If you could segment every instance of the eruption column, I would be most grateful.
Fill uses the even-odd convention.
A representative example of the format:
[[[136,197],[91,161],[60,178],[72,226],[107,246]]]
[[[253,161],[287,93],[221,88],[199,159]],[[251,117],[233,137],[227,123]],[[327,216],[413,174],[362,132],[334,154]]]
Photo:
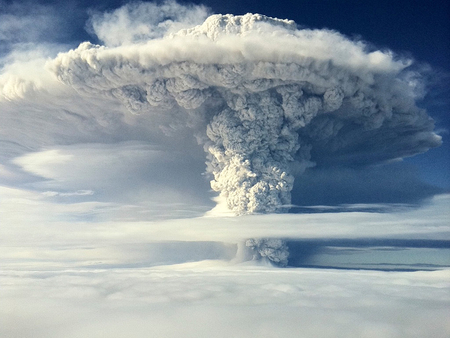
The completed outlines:
[[[142,41],[131,38],[132,44],[107,47],[85,43],[49,62],[49,66],[61,81],[71,86],[84,95],[102,95],[119,99],[132,113],[147,114],[150,119],[157,117],[161,125],[188,124],[199,138],[207,154],[207,171],[212,176],[211,187],[226,199],[229,208],[238,214],[287,211],[295,175],[299,176],[304,170],[315,165],[369,165],[416,154],[440,145],[442,139],[433,132],[434,124],[425,111],[416,106],[415,101],[419,98],[416,74],[407,70],[411,61],[395,58],[391,52],[371,51],[361,42],[350,40],[336,32],[324,30],[298,30],[294,22],[248,14],[243,16],[213,15],[201,25]]]

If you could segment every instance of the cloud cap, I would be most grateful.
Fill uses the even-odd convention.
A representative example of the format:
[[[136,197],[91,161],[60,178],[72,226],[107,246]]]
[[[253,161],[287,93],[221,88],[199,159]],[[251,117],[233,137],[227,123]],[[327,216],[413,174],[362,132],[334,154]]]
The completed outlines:
[[[361,41],[353,41],[334,31],[298,29],[293,21],[276,19],[256,14],[247,14],[243,16],[212,15],[201,25],[166,34],[162,37],[111,48],[84,42],[76,49],[59,55],[47,65],[59,79],[84,95],[97,95],[118,99],[133,113],[148,114],[149,120],[158,115],[158,120],[169,125],[175,120],[192,127],[207,153],[207,170],[212,176],[211,187],[227,200],[228,207],[237,214],[282,211],[290,204],[294,178],[315,165],[367,165],[414,155],[440,145],[441,137],[433,132],[435,122],[415,104],[420,95],[418,75],[408,70],[412,61],[397,58],[389,51],[372,51]]]

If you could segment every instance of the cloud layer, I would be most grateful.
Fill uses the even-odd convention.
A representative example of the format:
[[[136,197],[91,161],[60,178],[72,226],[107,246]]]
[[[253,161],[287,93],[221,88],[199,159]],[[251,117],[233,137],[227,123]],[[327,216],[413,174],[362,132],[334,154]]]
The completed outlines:
[[[59,271],[2,272],[0,293],[2,300],[0,307],[0,334],[5,336],[38,337],[117,337],[129,336],[138,337],[156,336],[163,337],[247,337],[251,336],[274,337],[298,337],[299,333],[320,338],[329,337],[363,338],[380,337],[388,338],[432,336],[438,338],[447,337],[450,332],[448,324],[448,271],[402,273],[392,272],[286,269],[277,272],[272,269],[253,267],[224,267],[210,262],[177,266],[134,269],[94,269]]]
[[[28,337],[94,337],[132,335],[136,337],[158,336],[169,337],[227,336],[244,337],[256,334],[271,336],[297,337],[300,331],[318,337],[422,337],[430,334],[440,338],[448,337],[449,269],[441,266],[439,271],[396,272],[326,269],[275,269],[260,262],[239,263],[243,253],[236,252],[236,244],[246,238],[294,238],[289,243],[296,264],[341,267],[370,267],[382,263],[404,264],[404,268],[421,268],[431,262],[443,262],[449,253],[449,196],[436,197],[429,206],[421,209],[388,213],[365,213],[257,215],[224,218],[212,217],[147,222],[139,221],[138,212],[127,210],[136,218],[126,221],[115,216],[114,205],[73,202],[64,204],[50,201],[48,196],[16,189],[2,189],[0,240],[0,325],[0,335]],[[282,256],[283,241],[271,240],[248,243],[254,248],[252,254]],[[447,246],[433,253],[405,248],[394,243],[410,243],[447,241]],[[85,216],[91,213],[100,213],[104,217],[91,221],[70,215]],[[315,244],[329,250],[316,252],[310,248]],[[383,255],[382,251],[395,250]]]

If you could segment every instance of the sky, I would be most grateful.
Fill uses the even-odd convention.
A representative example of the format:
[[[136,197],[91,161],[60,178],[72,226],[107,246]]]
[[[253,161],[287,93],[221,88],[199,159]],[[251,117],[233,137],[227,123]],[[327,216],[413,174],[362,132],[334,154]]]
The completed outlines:
[[[449,92],[450,26],[448,1],[257,1],[169,1],[163,2],[91,1],[0,1],[0,267],[0,337],[148,337],[251,337],[342,337],[448,337],[450,330],[448,323],[450,250],[449,211],[450,199]]]

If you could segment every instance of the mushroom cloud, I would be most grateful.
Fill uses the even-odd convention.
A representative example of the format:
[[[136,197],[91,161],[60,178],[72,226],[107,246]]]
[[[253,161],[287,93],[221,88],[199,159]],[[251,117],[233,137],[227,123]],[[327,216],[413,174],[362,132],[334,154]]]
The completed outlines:
[[[158,121],[163,129],[178,121],[189,125],[206,152],[206,170],[211,176],[211,188],[223,197],[229,207],[236,215],[286,211],[290,207],[294,176],[300,178],[305,170],[316,165],[370,165],[414,155],[440,145],[442,138],[433,132],[435,122],[416,103],[424,93],[419,74],[411,69],[411,61],[398,57],[389,51],[377,50],[360,41],[354,41],[335,31],[320,29],[300,29],[295,22],[254,14],[239,15],[211,15],[201,24],[174,30],[174,23],[161,34],[165,17],[157,18],[151,34],[140,34],[118,41],[108,35],[102,22],[112,27],[115,21],[109,17],[100,18],[94,28],[102,32],[101,38],[109,43],[98,46],[85,41],[78,48],[59,55],[48,64],[60,81],[71,86],[83,95],[117,98],[134,114],[144,114]]]

